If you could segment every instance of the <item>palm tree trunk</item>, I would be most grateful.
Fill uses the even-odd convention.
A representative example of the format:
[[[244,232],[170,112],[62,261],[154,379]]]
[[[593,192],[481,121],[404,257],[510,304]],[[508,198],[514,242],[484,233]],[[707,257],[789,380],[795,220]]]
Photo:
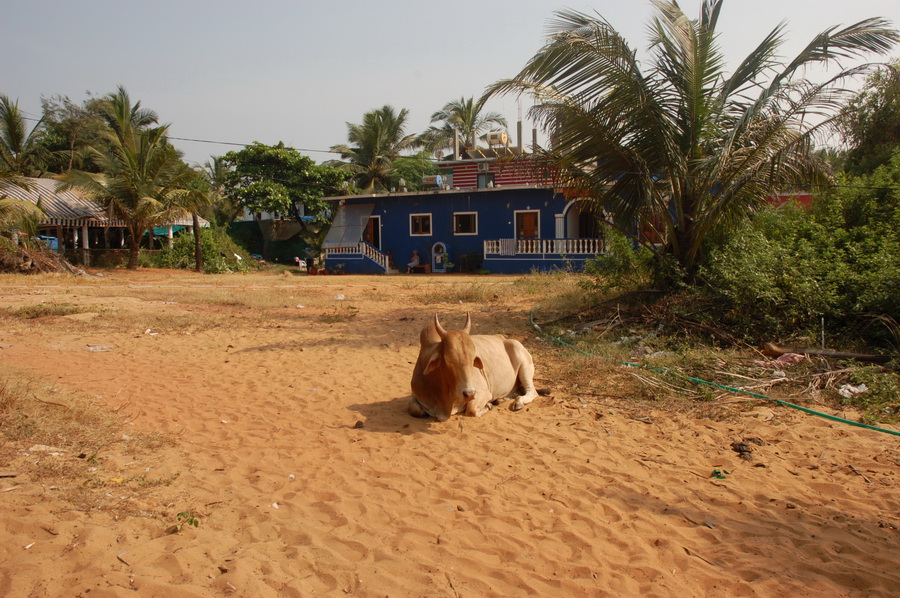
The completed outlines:
[[[129,247],[129,257],[127,269],[134,270],[138,267],[140,248],[143,238],[144,232],[148,233],[148,241],[152,241],[152,227],[142,223],[136,223],[127,227],[131,237]],[[152,245],[148,246],[152,249]]]
[[[199,215],[195,209],[192,213],[193,228],[195,243],[195,271],[199,273],[203,272],[203,258],[200,234],[200,230]]]
[[[132,270],[136,270],[138,263],[139,249],[140,237],[135,233],[134,229],[131,229],[131,236],[129,246],[129,257],[127,265],[127,269]]]

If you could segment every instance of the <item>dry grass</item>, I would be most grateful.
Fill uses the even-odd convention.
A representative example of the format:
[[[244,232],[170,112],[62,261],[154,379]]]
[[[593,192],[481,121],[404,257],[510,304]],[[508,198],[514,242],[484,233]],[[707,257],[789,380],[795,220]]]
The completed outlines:
[[[445,304],[484,304],[507,298],[514,292],[510,282],[493,282],[479,281],[453,284],[432,285],[426,290],[417,293],[417,300],[426,305]]]
[[[157,517],[167,513],[169,500],[159,497],[172,493],[171,487],[181,473],[176,469],[179,459],[166,460],[165,454],[175,446],[171,440],[159,434],[131,434],[123,432],[127,424],[122,417],[99,406],[83,397],[61,391],[18,372],[0,367],[0,459],[12,484],[39,484],[46,490],[62,497],[77,510],[105,510],[115,517],[126,515]]]
[[[58,316],[64,316],[87,312],[86,308],[80,306],[67,303],[58,303],[54,302],[46,303],[42,302],[24,306],[17,308],[8,310],[9,315],[16,318],[27,319],[33,319]]]

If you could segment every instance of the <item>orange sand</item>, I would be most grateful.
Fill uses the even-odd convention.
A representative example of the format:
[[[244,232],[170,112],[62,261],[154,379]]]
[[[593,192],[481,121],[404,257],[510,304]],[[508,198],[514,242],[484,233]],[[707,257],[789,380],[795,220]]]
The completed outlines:
[[[897,491],[898,438],[762,405],[725,423],[657,412],[642,422],[610,399],[581,402],[563,379],[548,379],[541,362],[561,357],[536,340],[528,325],[529,299],[505,296],[482,305],[425,304],[420,295],[449,285],[510,284],[511,278],[428,277],[281,277],[256,275],[223,279],[180,273],[114,271],[101,278],[0,278],[0,306],[15,307],[40,301],[58,301],[146,315],[146,322],[126,332],[103,329],[103,314],[2,324],[0,358],[4,364],[97,400],[126,417],[125,432],[162,432],[175,437],[175,446],[128,464],[128,456],[100,454],[127,467],[180,473],[172,484],[148,494],[145,516],[114,517],[106,510],[73,508],[46,485],[22,477],[0,480],[0,596],[363,596],[367,597],[654,596],[827,596],[894,597],[900,595],[900,495]],[[499,408],[481,418],[454,417],[445,423],[410,418],[405,411],[420,328],[436,310],[448,328],[459,327],[468,308],[479,333],[501,333],[523,340],[536,357],[538,384],[553,390],[520,413]],[[184,288],[231,286],[235,297],[286,296],[265,322],[239,304],[192,304]],[[231,324],[197,329],[167,329],[165,315],[228,316]],[[729,444],[748,436],[764,439],[752,462],[740,460]],[[163,532],[181,509],[196,512],[201,524],[170,535]],[[318,316],[339,313],[348,304],[359,309],[358,316],[324,324]],[[90,352],[86,345],[115,345],[111,351]],[[709,477],[715,468],[731,472],[722,481]]]

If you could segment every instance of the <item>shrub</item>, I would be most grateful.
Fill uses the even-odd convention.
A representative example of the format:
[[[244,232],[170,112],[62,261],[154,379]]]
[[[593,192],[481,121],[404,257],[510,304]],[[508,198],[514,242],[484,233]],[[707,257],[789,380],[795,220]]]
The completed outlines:
[[[205,273],[245,272],[249,270],[249,265],[244,251],[231,238],[223,228],[213,227],[200,228],[201,247],[203,254],[203,264]],[[173,246],[154,253],[149,262],[155,267],[189,269],[193,269],[195,265],[195,243],[193,234],[182,233],[173,239]],[[240,260],[234,257],[243,253]]]
[[[625,292],[652,286],[656,277],[657,269],[656,256],[644,246],[635,246],[634,242],[615,229],[609,229],[605,234],[606,251],[604,255],[585,261],[583,272],[585,276],[579,284],[588,291],[607,292],[613,288]]]
[[[769,209],[730,235],[710,252],[710,257],[701,275],[709,284],[708,291],[721,307],[720,318],[751,336],[811,334],[823,315],[832,330],[859,338],[870,344],[883,345],[897,341],[885,326],[865,326],[873,321],[900,321],[900,263],[895,256],[900,255],[900,152],[896,152],[891,164],[868,176],[842,179],[841,184],[818,198],[810,212],[795,206],[782,209]]]

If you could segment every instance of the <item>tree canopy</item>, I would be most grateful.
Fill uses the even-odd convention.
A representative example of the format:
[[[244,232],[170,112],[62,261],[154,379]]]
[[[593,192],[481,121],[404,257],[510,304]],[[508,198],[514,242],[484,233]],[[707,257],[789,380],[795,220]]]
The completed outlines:
[[[42,119],[29,129],[26,119],[19,109],[17,101],[13,101],[5,95],[0,95],[0,170],[23,176],[37,176],[42,170],[42,156],[44,148],[41,142],[44,124]]]
[[[900,60],[894,60],[890,66],[878,70],[870,75],[863,90],[852,100],[844,111],[842,122],[842,128],[848,148],[845,167],[849,174],[860,175],[871,173],[880,166],[887,164],[896,148],[900,147]]]
[[[866,72],[867,66],[842,69],[818,83],[802,77],[808,67],[839,65],[841,61],[888,52],[900,37],[884,18],[870,18],[846,27],[831,27],[815,37],[796,57],[785,63],[779,59],[786,24],[778,25],[728,74],[716,29],[723,0],[704,0],[697,20],[688,18],[675,1],[654,0],[655,14],[649,25],[650,39],[649,59],[641,62],[628,42],[603,17],[569,10],[557,12],[548,41],[515,77],[497,82],[488,89],[485,97],[502,93],[532,94],[539,100],[531,115],[549,134],[553,146],[541,155],[557,168],[562,183],[574,195],[583,197],[610,211],[619,227],[633,232],[636,221],[657,227],[664,248],[652,247],[662,259],[668,256],[690,277],[702,261],[704,242],[712,230],[741,223],[779,190],[829,181],[827,165],[811,153],[815,142],[833,123],[850,91],[844,86],[848,78]]]
[[[316,165],[313,160],[281,142],[273,146],[255,142],[241,150],[227,153],[221,160],[228,169],[223,186],[226,197],[255,213],[268,212],[294,217],[305,215],[324,222],[329,207],[321,198],[339,193],[348,175],[337,168],[325,165]]]
[[[89,148],[89,157],[98,172],[88,172],[74,169],[58,177],[66,186],[81,188],[107,209],[111,217],[125,221],[130,234],[129,269],[136,269],[140,240],[145,231],[175,216],[188,213],[184,202],[198,175],[182,161],[180,154],[167,140],[168,125],[152,126],[157,120],[155,113],[140,109],[140,102],[133,103],[124,88],[119,87],[117,91],[106,96],[97,107],[105,124],[102,140]]]
[[[426,144],[434,150],[444,149],[452,146],[455,132],[459,134],[461,143],[464,148],[474,149],[480,136],[495,127],[507,127],[507,121],[502,115],[496,112],[483,112],[484,105],[483,101],[475,101],[473,97],[462,97],[458,100],[450,101],[440,110],[432,114],[431,123],[444,123],[439,127],[431,126],[423,135]]]
[[[354,185],[368,192],[388,190],[397,185],[400,177],[395,169],[395,162],[402,157],[404,153],[418,146],[420,142],[417,136],[405,133],[408,114],[408,109],[401,109],[398,113],[392,106],[386,105],[381,108],[366,113],[361,124],[347,123],[349,145],[335,145],[330,150],[340,153],[344,162],[335,161],[330,163],[350,173]]]

